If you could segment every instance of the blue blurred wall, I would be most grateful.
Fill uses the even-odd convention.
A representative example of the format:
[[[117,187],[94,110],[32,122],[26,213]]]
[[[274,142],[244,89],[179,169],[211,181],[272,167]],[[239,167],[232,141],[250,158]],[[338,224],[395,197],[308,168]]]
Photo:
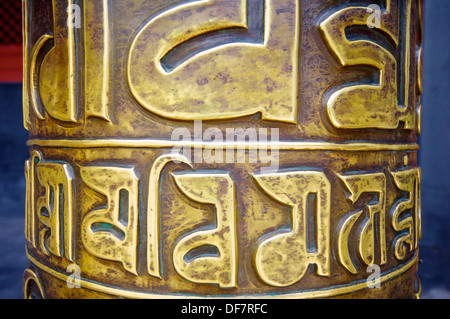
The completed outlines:
[[[419,266],[423,286],[438,285],[450,288],[450,149],[450,0],[425,0],[424,57],[424,86],[422,134],[420,138],[421,150],[419,154],[419,158],[423,176],[422,183],[422,213],[423,237],[420,243],[420,256],[424,263]]]
[[[11,215],[22,216],[23,212],[22,206],[17,206],[17,201],[23,202],[23,194],[18,194],[17,191],[18,184],[17,179],[24,179],[24,160],[28,157],[28,152],[25,144],[29,133],[23,128],[22,119],[22,84],[0,84],[0,178],[0,217],[6,217]]]
[[[23,273],[27,266],[25,251],[24,224],[25,193],[24,162],[28,156],[28,151],[25,144],[29,133],[23,129],[22,118],[22,84],[0,84],[0,299],[13,299],[22,298],[22,285]]]

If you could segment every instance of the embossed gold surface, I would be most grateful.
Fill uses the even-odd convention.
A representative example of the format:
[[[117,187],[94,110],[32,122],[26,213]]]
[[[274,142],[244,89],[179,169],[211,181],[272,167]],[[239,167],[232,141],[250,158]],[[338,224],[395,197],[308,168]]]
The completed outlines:
[[[24,24],[24,125],[29,131],[30,159],[24,164],[27,187],[25,234],[30,265],[24,275],[24,298],[414,298],[420,294],[420,283],[417,277],[418,243],[421,236],[420,169],[417,164],[417,139],[420,133],[422,81],[422,4],[420,0],[349,1],[345,0],[157,0],[45,1],[23,0]],[[378,286],[371,289],[370,280],[375,265],[379,269]]]

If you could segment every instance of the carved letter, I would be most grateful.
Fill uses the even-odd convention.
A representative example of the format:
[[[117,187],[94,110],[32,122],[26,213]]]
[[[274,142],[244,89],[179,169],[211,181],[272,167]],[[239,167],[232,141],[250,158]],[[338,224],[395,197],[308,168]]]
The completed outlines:
[[[46,40],[53,39],[53,47],[47,54],[42,62],[40,70],[40,95],[45,109],[49,115],[58,120],[72,122],[76,122],[76,59],[75,36],[75,29],[67,25],[67,16],[66,11],[68,7],[74,5],[74,0],[62,1],[52,0],[53,12],[53,35],[47,36]]]
[[[283,121],[295,123],[297,118],[298,64],[299,29],[299,0],[273,0],[269,2],[261,0],[198,0],[185,3],[164,12],[150,20],[140,31],[132,43],[128,59],[128,81],[131,92],[138,102],[146,109],[164,117],[181,120],[202,120],[232,118],[261,112],[263,119]]]
[[[92,166],[90,167],[82,167],[80,171],[82,179],[89,187],[107,197],[107,208],[95,209],[87,213],[82,222],[82,238],[85,248],[92,254],[100,258],[122,262],[124,269],[136,275],[137,275],[137,257],[138,203],[138,186],[139,180],[133,168],[103,167]]]
[[[236,208],[234,182],[228,174],[183,174],[173,174],[177,185],[185,195],[195,201],[206,204],[211,204],[215,205],[216,215],[216,228],[212,229],[194,232],[180,239],[174,249],[173,256],[173,260],[176,271],[183,277],[193,282],[200,283],[216,283],[223,288],[236,286],[237,276],[237,266],[238,258],[236,233],[235,229],[236,225]],[[192,259],[188,258],[188,253],[197,248],[206,246],[213,246],[219,251],[219,256],[199,256]]]
[[[45,187],[45,196],[39,197],[36,204],[39,220],[47,227],[40,232],[40,248],[47,254],[52,254],[61,257],[65,256],[68,260],[73,261],[74,256],[73,249],[73,227],[72,223],[73,205],[73,174],[72,169],[67,163],[51,162],[41,162],[36,165],[37,176],[40,184]]]
[[[42,154],[38,151],[33,151],[30,160],[27,160],[25,164],[26,193],[25,212],[26,210],[25,225],[25,235],[27,240],[36,248],[36,224],[35,226],[36,214],[35,206],[36,198],[36,185],[37,187],[36,178],[36,164],[43,160]]]
[[[386,251],[386,232],[385,217],[386,211],[385,207],[386,187],[386,176],[382,173],[375,173],[371,174],[343,175],[337,175],[345,184],[350,193],[349,198],[354,204],[363,193],[376,193],[376,201],[372,201],[366,205],[370,216],[364,218],[362,225],[358,230],[359,246],[359,253],[363,261],[368,265],[374,264],[376,239],[379,238],[380,251],[381,259],[379,265],[385,264],[387,260]],[[347,215],[341,224],[338,239],[339,260],[346,269],[355,274],[357,271],[350,258],[348,243],[349,234],[353,226],[359,217],[363,214],[364,210],[358,210]],[[378,214],[378,225],[376,225],[375,214]],[[375,235],[378,228],[378,236]]]
[[[181,155],[171,154],[161,156],[155,160],[150,172],[149,183],[148,205],[147,224],[148,237],[147,256],[148,273],[153,276],[161,278],[159,257],[160,249],[159,244],[160,236],[159,232],[160,222],[159,224],[160,216],[159,198],[160,194],[160,180],[162,172],[166,164],[170,162],[178,163],[184,163],[192,167],[190,160]]]
[[[404,260],[407,250],[405,246],[408,245],[408,251],[418,248],[418,241],[421,237],[420,195],[420,177],[421,173],[419,168],[415,168],[408,170],[402,170],[391,172],[394,179],[395,184],[399,189],[408,193],[408,199],[401,198],[392,208],[391,213],[392,226],[397,233],[408,229],[407,234],[402,233],[395,238],[395,257],[399,260]],[[412,210],[411,215],[404,217],[407,210]]]
[[[379,82],[371,85],[363,84],[344,86],[333,93],[327,103],[327,109],[330,120],[335,127],[347,129],[371,128],[388,129],[396,129],[401,121],[405,122],[404,129],[415,129],[415,112],[408,102],[409,92],[409,24],[408,27],[405,46],[405,74],[404,81],[405,91],[404,106],[398,105],[397,84],[397,61],[391,53],[380,45],[368,40],[349,40],[345,32],[346,28],[352,26],[364,26],[371,17],[370,7],[359,7],[351,6],[334,13],[320,24],[327,45],[343,66],[369,65],[376,68],[380,71]],[[392,15],[390,11],[390,0],[386,0],[386,9],[383,13],[379,30],[385,33],[398,46],[398,36],[399,28],[398,23],[393,27],[386,22],[387,18]],[[411,0],[408,0],[408,9],[407,16],[410,18]],[[397,22],[397,17],[391,17]]]
[[[297,282],[304,276],[309,264],[317,264],[317,274],[323,276],[330,276],[330,205],[331,187],[329,181],[322,172],[306,171],[297,171],[281,173],[254,175],[256,180],[266,193],[279,202],[292,207],[292,230],[288,232],[277,232],[260,243],[255,254],[255,267],[261,279],[266,283],[273,286],[283,287],[291,285]],[[307,238],[307,228],[312,225],[307,225],[307,207],[308,195],[316,195],[315,214],[315,230],[316,234],[315,243],[316,247],[312,249],[308,247]]]
[[[110,121],[109,112],[109,108],[111,104],[110,73],[111,75],[111,37],[110,16],[109,12],[110,8],[110,0],[96,1],[84,1],[84,8],[85,40],[85,65],[86,63],[85,82],[86,99],[85,106],[85,116],[88,117],[92,116],[104,119]]]

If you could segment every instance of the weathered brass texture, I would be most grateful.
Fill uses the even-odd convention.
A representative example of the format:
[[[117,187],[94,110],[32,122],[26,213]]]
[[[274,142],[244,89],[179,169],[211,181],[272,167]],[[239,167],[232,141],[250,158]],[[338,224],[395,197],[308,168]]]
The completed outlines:
[[[421,293],[417,276],[418,244],[421,235],[420,170],[417,165],[417,138],[420,133],[422,78],[422,5],[420,0],[158,0],[40,1],[24,0],[24,125],[30,132],[30,159],[24,164],[27,181],[26,223],[27,254],[31,263],[24,276],[24,298],[194,298],[198,297],[255,298],[414,298]]]

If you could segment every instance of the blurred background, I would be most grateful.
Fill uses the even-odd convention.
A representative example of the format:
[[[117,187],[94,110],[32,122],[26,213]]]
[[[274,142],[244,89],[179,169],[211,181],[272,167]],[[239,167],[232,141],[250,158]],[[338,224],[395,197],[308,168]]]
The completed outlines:
[[[422,133],[419,142],[421,146],[419,157],[422,170],[422,217],[423,237],[420,243],[420,258],[419,273],[422,285],[422,299],[450,299],[450,137],[450,33],[450,0],[425,0],[424,13],[424,83]],[[26,144],[28,133],[23,127],[22,114],[22,87],[21,0],[0,0],[0,299],[11,299],[22,298],[22,276],[27,264],[25,253],[24,223],[25,193],[24,162],[29,156]]]

